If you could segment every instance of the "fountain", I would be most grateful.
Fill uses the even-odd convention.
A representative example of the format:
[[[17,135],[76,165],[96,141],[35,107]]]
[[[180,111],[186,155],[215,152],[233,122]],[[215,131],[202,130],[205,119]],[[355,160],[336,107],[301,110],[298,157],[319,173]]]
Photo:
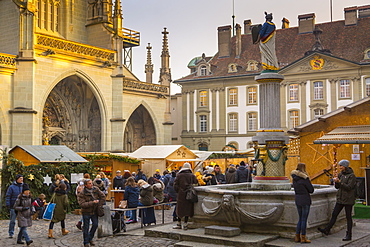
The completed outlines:
[[[252,183],[233,184],[199,187],[196,188],[199,198],[199,202],[195,204],[192,228],[204,227],[211,225],[234,226],[238,227],[244,232],[276,234],[282,237],[293,237],[298,219],[298,215],[295,203],[294,191],[291,187],[290,181],[285,175],[285,162],[287,158],[287,145],[289,138],[284,132],[280,125],[280,82],[284,79],[283,75],[278,74],[278,66],[274,44],[274,33],[270,32],[271,37],[260,42],[263,70],[255,79],[259,84],[260,112],[260,128],[252,139],[254,144],[256,167],[257,173]],[[332,211],[336,201],[336,189],[328,185],[314,185],[316,191],[311,195],[312,201],[307,227],[307,234],[313,236],[317,227],[328,223]],[[266,22],[261,30],[267,25],[271,26],[272,14],[266,14]],[[337,226],[343,226],[344,212],[338,218]],[[262,41],[263,31],[256,31],[252,30],[252,34],[259,32]]]

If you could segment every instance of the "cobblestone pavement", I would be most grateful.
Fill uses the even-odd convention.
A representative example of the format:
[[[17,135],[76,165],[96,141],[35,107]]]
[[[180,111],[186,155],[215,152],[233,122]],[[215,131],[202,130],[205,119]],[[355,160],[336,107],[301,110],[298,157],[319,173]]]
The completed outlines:
[[[79,215],[67,214],[66,223],[66,229],[71,232],[67,235],[62,237],[60,223],[56,223],[54,226],[54,237],[57,239],[47,239],[48,231],[49,221],[40,220],[36,221],[33,221],[33,225],[27,229],[30,237],[34,242],[30,246],[40,247],[57,246],[69,246],[78,247],[83,246],[83,239],[82,232],[75,227],[76,222],[82,217]],[[115,236],[99,238],[97,238],[97,231],[94,240],[97,247],[104,246],[104,247],[117,246],[136,246],[134,247],[143,246],[141,247],[150,246],[172,246],[179,241],[162,238],[144,237],[141,231],[136,231],[140,229],[140,222],[127,225],[127,231],[124,235],[120,233]],[[1,220],[0,223],[1,230],[0,235],[0,246],[23,246],[16,243],[16,237],[18,233],[18,228],[16,224],[15,234],[12,239],[8,238],[8,228],[9,220]],[[170,210],[165,210],[165,223],[170,223],[172,220],[172,209]],[[157,225],[162,222],[162,210],[156,210]]]

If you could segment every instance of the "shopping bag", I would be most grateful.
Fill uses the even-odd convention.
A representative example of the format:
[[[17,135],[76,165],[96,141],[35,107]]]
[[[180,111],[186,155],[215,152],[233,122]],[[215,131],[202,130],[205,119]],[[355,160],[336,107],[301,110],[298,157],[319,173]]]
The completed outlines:
[[[197,193],[194,188],[193,186],[189,186],[189,187],[186,191],[186,200],[191,202],[194,203],[198,202],[198,197]]]
[[[49,203],[47,206],[43,215],[43,219],[46,220],[52,220],[53,216],[54,208],[55,210],[56,203]]]

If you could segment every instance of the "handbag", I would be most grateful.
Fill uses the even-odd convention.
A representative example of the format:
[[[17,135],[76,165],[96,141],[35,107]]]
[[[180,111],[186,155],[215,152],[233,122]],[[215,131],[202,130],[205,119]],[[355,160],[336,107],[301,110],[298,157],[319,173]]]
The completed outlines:
[[[192,184],[186,191],[186,200],[191,202],[194,203],[198,202],[198,197],[197,193],[194,188]]]
[[[43,215],[43,219],[46,220],[52,220],[54,211],[55,209],[56,203],[51,203],[53,202],[55,197],[55,193],[54,193],[51,199],[49,204],[47,206]]]
[[[119,208],[123,208],[121,209],[127,208],[127,200],[122,200],[121,202],[120,200]]]

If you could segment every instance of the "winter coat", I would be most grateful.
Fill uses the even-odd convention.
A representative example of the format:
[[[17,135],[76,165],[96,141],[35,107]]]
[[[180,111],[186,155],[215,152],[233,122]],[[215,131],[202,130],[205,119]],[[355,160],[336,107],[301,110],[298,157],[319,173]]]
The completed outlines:
[[[337,196],[336,195],[337,203],[339,204],[350,205],[354,205],[356,197],[356,177],[352,169],[353,168],[348,167],[338,175],[340,182],[335,182],[335,188],[338,189]]]
[[[293,179],[293,185],[295,193],[295,201],[296,205],[301,206],[311,205],[311,198],[310,194],[314,192],[314,189],[312,185],[308,176],[304,173],[298,170],[294,170],[290,173]]]
[[[52,222],[56,223],[61,221],[64,220],[65,220],[66,216],[67,208],[69,203],[66,191],[58,190],[56,192],[55,190],[54,198],[49,202],[51,202],[56,204],[53,215]]]
[[[93,185],[99,188],[104,194],[105,188],[105,187],[104,183],[101,179],[97,179],[93,181]]]
[[[138,187],[136,187],[126,186],[124,194],[124,200],[127,200],[127,204],[128,208],[136,208],[138,205],[139,201],[139,197],[140,191]]]
[[[116,189],[121,188],[123,190],[125,187],[126,179],[124,179],[122,175],[120,176],[118,176],[114,177],[113,182],[113,188],[118,188]]]
[[[185,170],[178,173],[174,182],[174,187],[177,193],[178,193],[177,197],[177,201],[176,212],[178,217],[183,218],[181,217],[187,216],[192,217],[194,214],[194,204],[186,199],[186,192],[189,187],[194,184],[198,183],[196,178],[194,174],[189,170]]]
[[[14,208],[14,205],[16,201],[17,200],[19,195],[22,193],[22,189],[25,184],[26,183],[17,183],[15,180],[9,187],[6,193],[6,207],[10,208]]]
[[[249,167],[244,166],[240,166],[236,171],[235,178],[235,182],[238,183],[248,182],[252,182],[252,178],[250,169],[247,168]]]
[[[156,183],[152,186],[153,190],[153,195],[159,202],[157,203],[162,203],[164,200],[164,186],[163,182],[159,180],[160,181]]]
[[[216,178],[214,174],[208,173],[209,174],[205,174],[203,177],[204,182],[205,180],[206,185],[217,185]]]
[[[141,172],[139,172],[135,177],[135,182],[137,182],[141,179],[145,181],[147,181],[147,178],[145,174]]]
[[[108,194],[108,190],[109,188],[110,182],[108,178],[102,178],[102,180],[104,184],[105,189],[104,192],[103,190],[104,194]]]
[[[217,185],[218,184],[225,184],[226,182],[226,180],[225,175],[220,172],[219,173],[215,173],[215,177]]]
[[[14,209],[17,211],[18,227],[28,227],[32,226],[32,221],[31,217],[35,212],[34,205],[33,207],[32,202],[31,195],[25,196],[24,194],[20,194],[14,205]],[[24,209],[27,208],[29,209]]]
[[[153,190],[152,186],[148,184],[144,184],[140,189],[140,203],[141,203],[145,206],[153,205],[154,201]]]
[[[226,173],[225,178],[226,176],[226,183],[228,184],[235,183],[235,175],[236,169],[234,167],[230,167]]]
[[[174,182],[176,177],[171,177],[167,185],[167,191],[170,198],[172,198],[172,201],[176,201],[177,199],[177,193],[174,188]]]
[[[105,196],[103,192],[98,188],[94,186],[93,185],[92,192],[88,192],[86,187],[79,193],[77,198],[79,204],[81,208],[81,211],[83,215],[92,215],[96,214],[97,208],[100,204],[100,206],[104,205],[105,201]],[[95,200],[99,200],[99,203],[94,203],[93,201]]]
[[[65,180],[58,180],[54,182],[53,182],[49,188],[49,193],[52,194],[54,193],[56,188],[58,187],[59,183],[64,183],[67,187],[66,191],[67,195],[68,193],[71,189],[71,187],[69,183]]]
[[[172,174],[165,174],[167,175],[163,176],[163,180],[161,180],[163,183],[165,187],[164,192],[166,194],[168,194],[168,190],[167,189],[168,183],[170,180],[172,176],[170,175]]]

